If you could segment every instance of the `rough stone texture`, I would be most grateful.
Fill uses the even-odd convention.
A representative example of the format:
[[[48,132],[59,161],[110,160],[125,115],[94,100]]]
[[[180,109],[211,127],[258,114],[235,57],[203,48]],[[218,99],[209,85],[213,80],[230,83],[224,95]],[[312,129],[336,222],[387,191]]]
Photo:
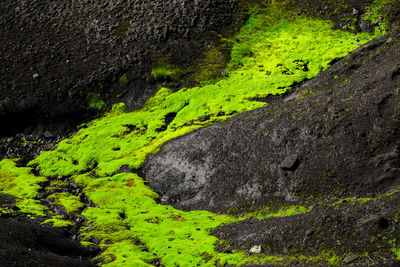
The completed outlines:
[[[77,241],[73,241],[64,230],[41,226],[34,223],[33,221],[21,219],[11,219],[0,217],[0,261],[2,266],[59,266],[88,266],[96,266],[92,261],[81,259],[93,257],[99,251],[91,251],[82,247]],[[11,200],[9,196],[0,194],[0,206],[9,205]]]
[[[50,1],[5,0],[0,2],[0,63],[0,118],[2,122],[1,133],[6,134],[17,132],[33,122],[58,120],[63,121],[67,117],[83,117],[87,106],[87,92],[99,92],[106,98],[131,91],[128,97],[132,102],[143,94],[154,89],[149,80],[149,74],[151,70],[151,56],[173,56],[178,63],[194,60],[207,40],[204,35],[211,30],[218,31],[225,27],[235,25],[238,12],[236,0],[219,0],[215,1],[201,0],[192,1],[186,0],[156,0],[146,1],[130,0],[126,1],[105,0]],[[119,77],[126,72],[131,85],[123,86],[118,83]]]

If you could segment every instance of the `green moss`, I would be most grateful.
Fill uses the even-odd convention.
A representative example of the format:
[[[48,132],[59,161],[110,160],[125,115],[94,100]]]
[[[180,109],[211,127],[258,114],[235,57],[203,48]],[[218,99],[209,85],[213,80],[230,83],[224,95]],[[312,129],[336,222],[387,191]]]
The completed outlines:
[[[396,259],[399,260],[400,260],[400,247],[396,247],[392,249],[392,252],[396,255]]]
[[[281,205],[276,205],[274,206],[266,206],[252,210],[251,205],[249,208],[245,207],[237,208],[232,208],[226,213],[239,219],[237,220],[243,220],[249,218],[266,219],[272,217],[284,217],[296,215],[309,212],[311,207],[302,206],[298,205],[289,206]],[[244,213],[243,210],[250,210]]]
[[[96,93],[88,93],[87,98],[88,104],[90,108],[99,110],[103,107],[105,103],[101,98],[100,94]]]
[[[0,217],[2,213],[2,215],[9,215],[14,213],[15,212],[11,209],[9,208],[6,208],[0,207]]]
[[[38,216],[44,216],[47,209],[36,200],[34,199],[37,195],[38,189],[40,188],[39,183],[48,180],[45,178],[36,176],[31,173],[31,168],[25,168],[17,167],[15,162],[9,159],[5,159],[0,162],[0,193],[10,194],[17,198],[16,205],[22,213],[32,214]]]
[[[157,67],[152,70],[151,74],[156,81],[178,81],[183,72],[178,66],[170,65],[171,64],[167,64],[162,66]]]
[[[280,260],[276,257],[267,257],[261,260],[254,257],[248,257],[240,252],[233,254],[216,253],[214,249],[217,238],[209,235],[209,230],[223,224],[234,222],[238,220],[228,216],[216,215],[206,211],[200,211],[184,212],[168,206],[157,204],[155,200],[158,196],[146,186],[142,178],[135,174],[127,173],[121,173],[110,177],[94,178],[87,174],[75,176],[74,180],[85,188],[84,192],[98,207],[87,208],[83,213],[87,220],[92,223],[91,227],[83,227],[81,237],[85,240],[90,240],[93,236],[100,240],[101,245],[106,251],[99,258],[108,262],[111,258],[115,260],[105,265],[118,266],[135,263],[143,264],[156,258],[161,258],[161,263],[167,266],[196,266],[197,264],[214,266],[217,260],[222,264],[226,263],[238,265],[254,261],[260,262]],[[202,255],[208,254],[207,261]],[[144,246],[148,250],[143,250]]]
[[[368,35],[359,36],[360,43],[354,41],[356,35],[341,31],[333,31],[329,22],[298,17],[291,17],[274,9],[267,9],[264,13],[254,12],[248,22],[236,36],[232,50],[232,61],[227,71],[229,77],[207,86],[184,89],[166,96],[164,88],[156,98],[163,100],[153,109],[144,109],[131,113],[118,115],[110,114],[99,120],[93,121],[87,129],[82,129],[71,139],[62,141],[56,150],[44,153],[31,163],[37,164],[44,175],[70,175],[78,171],[89,170],[97,164],[99,175],[112,174],[125,164],[138,169],[148,153],[156,152],[160,145],[170,139],[181,135],[200,127],[209,125],[225,119],[236,113],[253,109],[266,105],[265,103],[250,101],[251,98],[283,93],[291,84],[314,77],[321,69],[326,69],[333,59],[344,56],[359,45],[373,37]],[[164,124],[165,116],[173,113],[177,115],[165,131],[160,132]],[[124,125],[132,125],[139,129],[132,132]]]
[[[68,217],[78,213],[84,206],[85,205],[81,202],[79,197],[77,196],[72,195],[68,193],[64,192],[65,193],[56,193],[49,196],[48,196],[47,200],[49,200],[54,205],[58,205],[64,208]]]
[[[124,75],[120,76],[119,81],[120,85],[124,86],[128,83],[127,74],[122,74]]]
[[[54,216],[50,219],[45,220],[42,224],[50,224],[54,227],[68,227],[76,225],[73,222],[65,220],[60,216],[56,215],[57,216]]]

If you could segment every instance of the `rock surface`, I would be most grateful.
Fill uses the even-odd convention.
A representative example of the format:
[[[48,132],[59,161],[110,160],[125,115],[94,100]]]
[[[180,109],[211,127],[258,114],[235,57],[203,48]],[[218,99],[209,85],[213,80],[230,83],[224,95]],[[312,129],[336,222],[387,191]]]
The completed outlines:
[[[96,266],[93,262],[81,258],[89,258],[94,256],[98,251],[91,251],[82,247],[77,241],[73,241],[70,237],[64,230],[45,227],[36,224],[32,221],[25,219],[11,219],[0,217],[0,257],[2,266],[81,266]],[[0,194],[0,206],[4,207],[5,202],[10,202],[10,199]]]

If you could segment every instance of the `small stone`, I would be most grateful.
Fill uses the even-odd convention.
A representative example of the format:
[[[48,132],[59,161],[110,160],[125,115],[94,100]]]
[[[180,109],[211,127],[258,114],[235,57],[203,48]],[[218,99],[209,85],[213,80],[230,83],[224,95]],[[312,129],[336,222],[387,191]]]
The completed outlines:
[[[291,154],[293,155],[289,155],[283,160],[285,161],[281,162],[280,167],[282,170],[289,171],[295,171],[299,163],[298,155],[296,154]]]
[[[51,132],[47,131],[44,133],[44,136],[47,138],[53,137],[54,136]]]
[[[260,254],[262,250],[262,249],[260,245],[256,245],[252,247],[249,251],[251,254]]]
[[[305,234],[307,236],[309,236],[313,234],[315,232],[312,230],[307,230]]]
[[[161,202],[166,203],[168,202],[169,198],[169,197],[165,195],[161,198]]]
[[[353,8],[352,13],[354,15],[356,15],[360,12],[355,8]]]
[[[39,78],[40,75],[38,73],[34,73],[32,76],[34,80],[35,79]]]
[[[370,26],[370,22],[368,21],[363,20],[360,24],[360,27],[362,31],[363,31],[367,30]]]
[[[349,255],[343,258],[343,262],[347,264],[352,262],[359,258],[359,256],[355,255]]]

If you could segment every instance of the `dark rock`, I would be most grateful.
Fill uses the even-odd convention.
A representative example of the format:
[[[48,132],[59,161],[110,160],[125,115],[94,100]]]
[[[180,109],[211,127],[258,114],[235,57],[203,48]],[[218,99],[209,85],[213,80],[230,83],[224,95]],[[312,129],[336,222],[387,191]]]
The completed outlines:
[[[66,266],[95,266],[91,261],[82,259],[92,257],[97,254],[99,250],[91,250],[84,248],[77,242],[69,238],[66,232],[61,229],[53,229],[46,227],[35,225],[32,221],[24,220],[11,220],[0,217],[0,261],[2,266]]]
[[[15,210],[17,208],[16,205],[15,200],[16,202],[16,197],[13,196],[8,194],[1,194],[0,192],[0,207],[3,208],[11,209]]]
[[[284,160],[280,165],[280,168],[283,170],[290,171],[294,171],[297,167],[299,163],[299,160],[297,154],[294,154],[287,156]]]
[[[354,261],[360,257],[356,255],[350,255],[345,257],[344,256],[343,261],[344,263],[348,264]]]
[[[365,20],[364,20],[360,22],[360,26],[361,30],[365,31],[365,30],[369,29],[371,25],[369,21]]]

